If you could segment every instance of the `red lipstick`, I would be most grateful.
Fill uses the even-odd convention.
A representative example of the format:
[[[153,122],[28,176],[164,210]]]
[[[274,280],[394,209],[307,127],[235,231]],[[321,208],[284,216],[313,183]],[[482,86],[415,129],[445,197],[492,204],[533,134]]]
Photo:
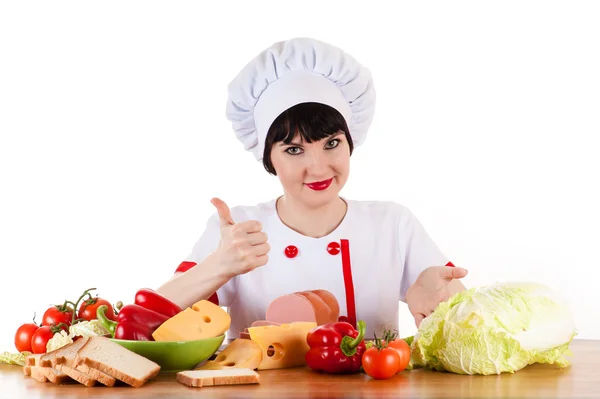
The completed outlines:
[[[326,189],[331,185],[333,178],[330,178],[330,179],[323,181],[318,182],[308,183],[306,185],[313,190],[317,191],[321,191]]]

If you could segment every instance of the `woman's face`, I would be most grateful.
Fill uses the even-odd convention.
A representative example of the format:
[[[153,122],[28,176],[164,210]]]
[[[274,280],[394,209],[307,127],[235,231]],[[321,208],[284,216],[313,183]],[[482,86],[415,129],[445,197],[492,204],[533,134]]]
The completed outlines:
[[[279,141],[273,145],[271,152],[271,161],[287,196],[309,207],[318,207],[326,204],[336,199],[348,179],[350,158],[350,149],[345,134],[341,131],[322,140],[310,143],[305,142],[299,134],[289,145]]]

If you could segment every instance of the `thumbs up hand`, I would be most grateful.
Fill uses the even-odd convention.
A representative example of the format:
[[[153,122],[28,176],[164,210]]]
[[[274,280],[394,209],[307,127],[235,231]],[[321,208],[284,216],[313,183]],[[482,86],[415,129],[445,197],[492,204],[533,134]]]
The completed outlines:
[[[214,198],[210,201],[215,207],[219,216],[221,240],[219,246],[215,252],[219,263],[225,268],[225,272],[232,277],[239,274],[244,274],[264,265],[268,262],[268,253],[271,246],[267,243],[268,238],[266,233],[262,231],[262,224],[256,220],[251,220],[235,223],[231,215],[230,209],[225,202],[218,198]]]

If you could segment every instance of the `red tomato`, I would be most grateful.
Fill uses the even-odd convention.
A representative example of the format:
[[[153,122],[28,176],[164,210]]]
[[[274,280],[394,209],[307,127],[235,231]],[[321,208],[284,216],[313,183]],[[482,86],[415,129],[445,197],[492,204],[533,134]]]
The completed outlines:
[[[398,372],[404,371],[410,361],[411,354],[410,347],[403,339],[396,339],[386,344],[390,347],[394,349],[398,352],[400,362],[399,363],[399,368]],[[385,346],[385,340],[384,343]]]
[[[48,326],[42,326],[33,334],[31,344],[33,354],[37,354],[46,353],[47,342],[54,336],[54,332],[52,331],[52,327]]]
[[[93,298],[83,302],[79,308],[78,314],[78,318],[84,319],[90,321],[97,319],[97,308],[102,305],[106,305],[107,309],[105,312],[105,314],[109,320],[117,321],[117,317],[114,313],[113,307],[110,302],[104,299],[100,298]]]
[[[61,305],[55,305],[45,311],[42,321],[42,326],[50,326],[54,325],[58,326],[60,323],[64,323],[67,327],[63,327],[64,330],[68,332],[68,328],[71,324],[72,320],[73,312],[72,308]]]
[[[32,352],[31,342],[33,334],[38,330],[39,326],[33,323],[28,323],[22,325],[17,329],[14,340],[16,349],[20,352]]]
[[[374,379],[385,379],[394,376],[398,371],[400,363],[400,359],[396,350],[390,347],[386,347],[382,349],[378,349],[375,345],[365,351],[362,358],[362,365],[365,372]]]

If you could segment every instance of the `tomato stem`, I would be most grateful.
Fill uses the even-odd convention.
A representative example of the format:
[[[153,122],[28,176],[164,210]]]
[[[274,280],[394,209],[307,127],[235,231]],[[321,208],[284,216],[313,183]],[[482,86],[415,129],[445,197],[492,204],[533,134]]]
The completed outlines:
[[[380,338],[374,333],[374,339],[373,343],[376,348],[380,351],[388,346],[388,342],[390,341],[384,340],[382,343],[382,339]],[[384,337],[386,337],[385,333],[384,332]],[[385,346],[383,343],[383,342],[385,342]]]
[[[87,295],[91,296],[89,293],[89,291],[94,290],[96,290],[96,288],[92,288],[85,290],[83,293],[79,298],[74,306],[74,309],[72,317],[72,326],[75,322],[75,316],[78,311],[78,307],[82,299]]]
[[[51,332],[54,334],[61,331],[62,330],[61,326],[63,326],[67,328],[67,331],[69,328],[70,327],[63,322],[62,322],[57,325],[55,325],[53,324],[50,328]]]

